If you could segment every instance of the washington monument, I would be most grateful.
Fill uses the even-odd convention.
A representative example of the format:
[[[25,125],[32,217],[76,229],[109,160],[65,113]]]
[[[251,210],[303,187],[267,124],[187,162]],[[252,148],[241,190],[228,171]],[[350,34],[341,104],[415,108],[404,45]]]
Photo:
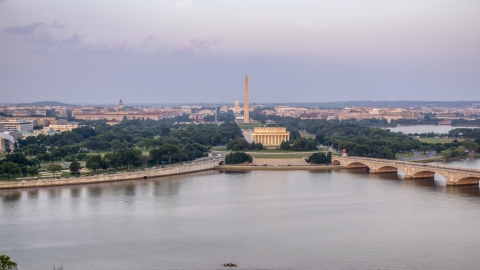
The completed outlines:
[[[244,91],[244,123],[249,123],[249,107],[248,90],[248,75],[245,76]]]

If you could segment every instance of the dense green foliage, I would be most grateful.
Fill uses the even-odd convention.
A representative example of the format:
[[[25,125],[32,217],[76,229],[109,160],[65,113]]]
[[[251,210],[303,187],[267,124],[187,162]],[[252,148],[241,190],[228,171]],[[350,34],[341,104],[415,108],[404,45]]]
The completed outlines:
[[[454,126],[480,126],[480,119],[476,119],[472,121],[473,120],[459,119],[455,119],[450,123]]]
[[[303,138],[299,138],[295,140],[291,148],[294,151],[306,151],[317,150],[317,142],[310,138],[308,139]]]
[[[125,120],[117,125],[113,126],[106,125],[104,121],[91,121],[85,123],[91,125],[78,128],[71,131],[53,135],[40,135],[19,140],[19,144],[25,155],[35,155],[39,160],[50,161],[60,160],[66,157],[70,160],[81,160],[86,157],[77,155],[84,149],[90,151],[112,151],[136,147],[147,150],[159,147],[165,144],[176,145],[184,145],[188,143],[192,144],[196,143],[206,146],[213,146],[226,144],[228,140],[232,140],[243,135],[240,128],[234,123],[226,122],[220,125],[187,125],[175,124],[168,120],[157,121],[149,120]]]
[[[238,138],[235,139],[228,142],[227,145],[227,150],[239,151],[252,150],[262,150],[264,149],[263,144],[259,143],[256,143],[252,142],[252,144],[248,143],[246,139],[238,137]]]
[[[69,169],[71,174],[79,174],[79,173],[81,169],[81,164],[77,161],[72,161],[70,165],[69,164]]]
[[[57,164],[52,163],[48,165],[47,170],[53,174],[54,175],[56,175],[56,173],[62,170],[62,166]]]
[[[2,160],[0,160],[0,173],[9,175],[9,178],[12,179],[12,176],[19,175],[26,176],[30,168],[38,166],[41,162],[37,159],[27,159],[24,154],[20,151],[16,151],[13,153],[9,154]]]
[[[316,139],[319,143],[330,146],[339,150],[345,149],[349,155],[390,159],[394,159],[397,152],[407,152],[413,150],[419,150],[423,144],[419,141],[411,138],[401,133],[396,133],[377,128],[373,128],[351,123],[339,123],[323,121],[311,124],[306,127],[306,131],[317,135]]]
[[[314,153],[311,155],[309,157],[306,161],[309,163],[316,164],[331,164],[332,153],[330,152],[329,152],[325,155],[324,153],[318,152],[319,153]]]
[[[17,270],[17,263],[11,261],[10,257],[5,255],[0,255],[0,270]]]
[[[72,174],[77,174],[80,169],[79,161],[86,160],[86,167],[96,173],[99,169],[118,168],[124,167],[129,170],[136,166],[187,161],[206,156],[209,148],[218,145],[224,145],[230,141],[234,141],[243,137],[242,131],[236,123],[227,122],[217,125],[189,125],[175,123],[178,119],[161,121],[143,120],[123,120],[118,125],[110,126],[103,121],[84,121],[86,125],[68,132],[52,135],[39,135],[35,137],[31,136],[19,140],[17,149],[0,161],[0,172],[11,177],[22,174],[26,177],[28,168],[31,176],[37,175],[40,161],[51,162],[62,160],[72,162],[70,170]],[[61,170],[60,165],[52,163],[49,170],[55,174]],[[102,156],[88,154],[93,151],[102,151],[109,152]],[[151,150],[148,156],[142,154],[142,149]],[[259,149],[263,149],[263,145],[252,145]]]
[[[17,163],[11,162],[3,162],[0,166],[0,171],[4,174],[8,174],[11,180],[13,175],[21,174],[22,172],[21,168],[19,167]]]
[[[251,163],[253,160],[253,158],[249,155],[243,152],[236,152],[234,153],[233,153],[225,155],[225,163],[228,164],[237,164],[245,162],[247,162]]]

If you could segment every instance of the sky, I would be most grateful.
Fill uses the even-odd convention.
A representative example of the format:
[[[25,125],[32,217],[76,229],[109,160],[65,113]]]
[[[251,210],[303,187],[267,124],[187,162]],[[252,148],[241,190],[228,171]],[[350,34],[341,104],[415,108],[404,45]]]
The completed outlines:
[[[442,101],[465,100],[480,100],[480,1],[476,0],[388,0],[317,0],[313,1],[211,0],[194,1],[144,0],[63,1],[59,0],[0,0],[0,103],[11,102],[57,101],[69,103],[114,103],[121,99],[126,103],[232,103],[238,98],[242,103],[244,75],[249,75],[250,102],[318,102],[364,100],[431,100]]]

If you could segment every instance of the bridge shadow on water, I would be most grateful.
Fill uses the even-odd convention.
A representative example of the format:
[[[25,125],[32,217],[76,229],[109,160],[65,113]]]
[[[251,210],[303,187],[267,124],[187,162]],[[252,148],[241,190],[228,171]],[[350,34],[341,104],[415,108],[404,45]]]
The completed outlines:
[[[342,170],[338,172],[349,174],[362,175],[362,178],[364,178],[383,181],[387,180],[394,181],[398,181],[399,184],[414,188],[424,188],[433,191],[444,192],[448,194],[459,196],[470,197],[480,197],[480,187],[476,185],[466,186],[446,186],[446,179],[442,176],[438,174],[431,178],[415,179],[404,179],[404,173],[400,171],[396,173],[388,173],[370,174],[367,168],[360,168],[356,169]]]
[[[480,197],[480,188],[477,186],[446,186],[446,190],[445,190],[447,194],[466,197]]]

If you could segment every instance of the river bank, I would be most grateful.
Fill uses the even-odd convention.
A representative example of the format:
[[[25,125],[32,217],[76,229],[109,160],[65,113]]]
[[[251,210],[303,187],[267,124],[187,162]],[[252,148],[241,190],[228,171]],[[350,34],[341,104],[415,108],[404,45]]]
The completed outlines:
[[[144,179],[154,177],[168,176],[210,170],[219,165],[220,159],[211,160],[176,166],[131,172],[115,174],[107,174],[96,176],[62,179],[53,179],[37,180],[17,182],[0,182],[0,190],[3,189],[32,188],[71,185],[76,185],[96,183],[112,182],[139,179]]]
[[[215,167],[216,170],[240,171],[261,170],[297,170],[312,170],[317,171],[326,170],[341,169],[345,169],[345,167],[337,165],[317,165],[319,166],[311,165],[286,166],[260,166],[240,165],[220,165]]]

